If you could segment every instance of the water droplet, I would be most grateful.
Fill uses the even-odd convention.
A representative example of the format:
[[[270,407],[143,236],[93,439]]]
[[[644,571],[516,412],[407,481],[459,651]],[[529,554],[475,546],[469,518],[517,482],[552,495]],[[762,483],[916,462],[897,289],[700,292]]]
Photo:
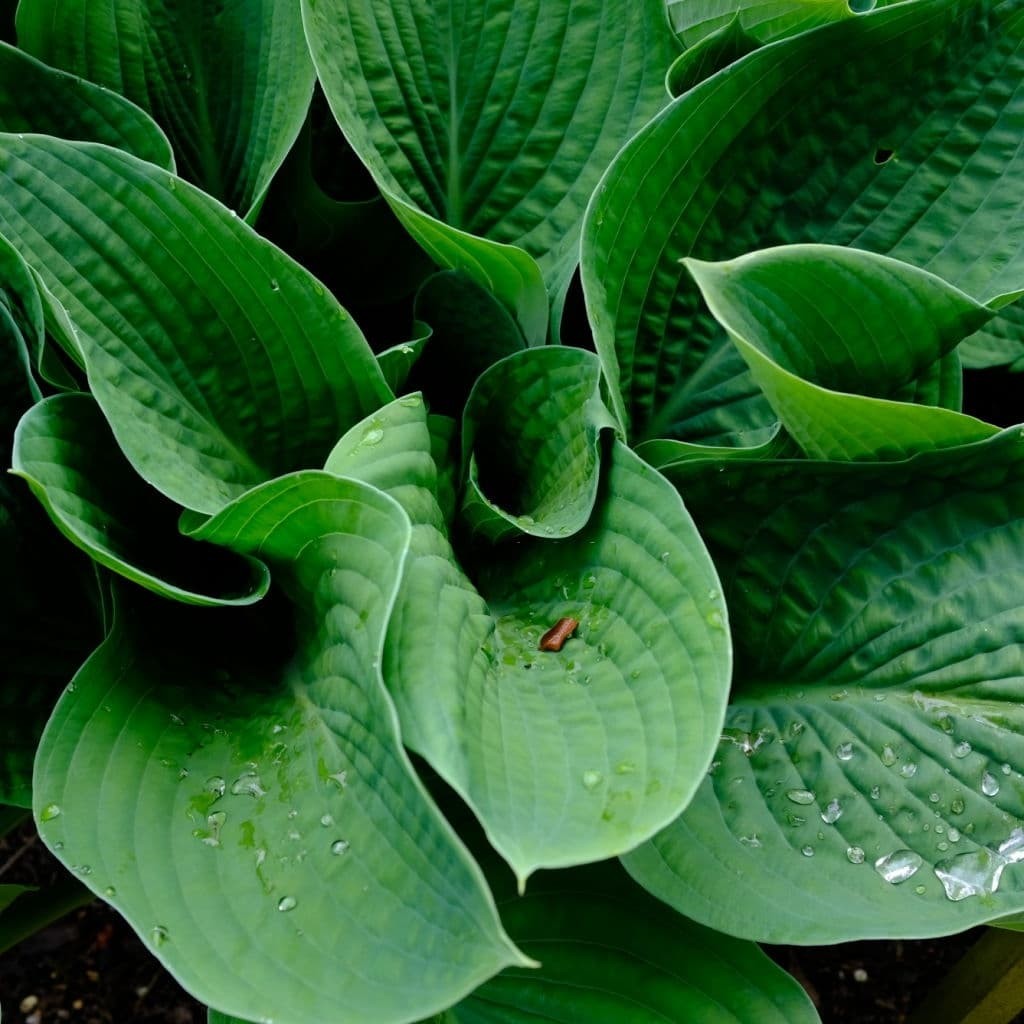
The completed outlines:
[[[328,775],[328,779],[336,784],[342,790],[346,789],[348,784],[347,779],[347,770],[339,770],[338,772]]]
[[[745,846],[751,848],[760,848],[762,845],[760,838],[757,834],[752,834],[750,835],[738,837],[740,843]]]
[[[206,791],[214,794],[218,798],[224,795],[226,788],[226,783],[223,777],[218,776],[214,776],[206,780],[205,787]]]
[[[615,767],[615,772],[620,775],[631,774],[637,770],[637,766],[634,762],[626,760],[618,763]]]
[[[854,752],[854,750],[852,742],[846,742],[838,745],[835,749],[835,754],[838,759],[842,761],[848,761],[852,759]]]
[[[1009,776],[1012,770],[1010,765],[1007,763],[1003,763],[1000,767],[1001,772],[1005,776]]]
[[[116,891],[115,887],[111,886],[107,886],[103,891],[104,896],[109,899],[116,896]]]
[[[215,847],[220,846],[220,832],[225,822],[227,817],[226,813],[222,811],[214,812],[207,816],[207,825],[209,832],[204,836],[202,840],[204,844]]]
[[[923,863],[923,858],[913,851],[902,849],[880,857],[875,862],[875,869],[883,879],[891,884],[899,884],[910,878],[919,870]]]
[[[961,759],[966,757],[971,753],[972,749],[971,744],[966,741],[961,741],[954,746],[953,751],[953,755],[957,758]]]
[[[350,843],[343,839],[338,839],[331,844],[331,853],[335,855],[341,855],[349,851]]]
[[[583,772],[582,779],[583,786],[590,792],[599,786],[603,780],[603,776],[601,772],[594,770],[588,770]]]
[[[846,699],[849,695],[849,691],[845,689],[837,692],[830,695],[830,699],[834,701],[841,701]]]
[[[801,853],[806,857],[813,857],[815,852],[813,847],[809,845],[806,845],[801,848]]]
[[[663,564],[667,564],[670,556],[670,551],[663,551],[660,556],[660,560]]]
[[[1012,861],[998,853],[987,848],[960,854],[936,864],[934,872],[942,884],[948,899],[952,901],[959,901],[969,897],[997,891],[1004,868]]]
[[[816,800],[813,792],[803,789],[791,789],[787,791],[786,795],[791,802],[801,805],[807,805],[811,804]]]
[[[334,818],[328,813],[326,813],[320,817],[320,824],[324,827],[328,827],[334,823]]]
[[[373,446],[378,444],[384,439],[384,431],[378,427],[367,429],[362,439],[362,443],[369,446]]]
[[[720,612],[716,610],[712,610],[705,617],[708,626],[714,629],[724,629],[724,618]]]
[[[852,846],[847,848],[846,853],[847,859],[854,864],[862,864],[865,859],[865,851],[861,848],[857,846]]]
[[[48,822],[60,816],[62,812],[61,807],[55,803],[51,803],[44,808],[40,814],[40,822]]]
[[[164,944],[169,937],[167,928],[158,924],[152,928],[150,932],[151,942],[158,947]]]
[[[870,789],[870,795],[872,799],[877,800],[880,798],[880,788],[877,784]]]
[[[774,735],[770,730],[762,728],[753,733],[738,729],[725,729],[722,733],[721,742],[728,742],[738,747],[749,758],[762,747],[774,741]]]
[[[184,726],[184,719],[180,716],[174,713],[169,714],[170,721],[174,724],[178,726]]]
[[[950,842],[954,843],[959,841],[961,837],[960,831],[953,827],[950,827],[948,831],[948,838]]]
[[[938,803],[941,799],[939,793],[935,792],[930,793],[928,798],[931,803]]]
[[[270,286],[272,291],[276,292],[280,290],[280,285],[277,279],[271,278],[270,282]]]
[[[263,788],[258,775],[255,770],[248,770],[240,775],[231,786],[231,793],[234,795],[248,795],[258,798],[263,797],[266,792]]]
[[[83,876],[91,874],[92,868],[88,864],[74,865],[72,869],[75,873]]]
[[[907,778],[911,778],[917,773],[918,767],[916,763],[912,762],[907,762],[900,767],[899,772],[900,776]]]
[[[950,811],[954,814],[960,814],[964,812],[965,808],[965,803],[963,799],[959,797],[952,798],[950,805]]]
[[[841,817],[843,812],[840,802],[838,798],[833,798],[821,813],[821,820],[827,824],[833,824]]]
[[[924,895],[927,890],[925,885],[921,884],[915,886],[914,891],[917,895]]]
[[[897,754],[891,745],[887,744],[883,746],[880,756],[881,763],[888,767],[892,766],[897,761]]]
[[[399,404],[405,407],[412,408],[418,408],[422,403],[421,398],[417,395],[410,395],[399,399]],[[404,354],[412,354],[412,349],[408,346],[403,346],[402,350]]]
[[[277,909],[282,912],[288,912],[295,908],[297,901],[294,897],[286,896],[280,899],[277,905]]]
[[[792,813],[787,813],[786,817],[787,819],[787,823],[792,827],[798,827],[806,824],[806,817]]]
[[[995,776],[987,771],[983,773],[980,787],[983,794],[990,797],[994,797],[999,793],[1000,785]]]

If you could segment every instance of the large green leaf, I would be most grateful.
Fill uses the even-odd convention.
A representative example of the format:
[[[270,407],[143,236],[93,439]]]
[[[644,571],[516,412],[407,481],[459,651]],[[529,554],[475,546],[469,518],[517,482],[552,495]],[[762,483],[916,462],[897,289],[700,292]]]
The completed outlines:
[[[174,163],[169,142],[158,127],[144,112],[118,94],[46,65],[13,47],[0,42],[0,130],[10,132],[38,132],[61,137],[105,143],[125,150],[168,169],[173,169]]]
[[[250,487],[283,472],[316,465],[346,428],[391,397],[374,357],[355,323],[314,278],[204,193],[153,166],[102,146],[9,135],[0,137],[0,233],[11,239],[71,317],[92,390],[127,458],[146,481],[183,506],[210,513]]]
[[[400,745],[394,709],[380,681],[381,648],[411,534],[408,519],[394,500],[364,484],[319,473],[299,473],[259,486],[206,523],[198,535],[267,560],[288,595],[247,609],[197,610],[159,604],[136,590],[109,639],[79,674],[48,726],[37,761],[35,812],[43,838],[62,860],[125,915],[147,944],[191,993],[226,1012],[286,1024],[322,1018],[340,1022],[403,1021],[448,1005],[505,965],[524,961],[504,936],[483,878],[420,785]]]
[[[709,308],[737,348],[789,434],[811,457],[827,459],[903,458],[926,449],[952,446],[993,436],[998,428],[934,404],[942,398],[943,375],[934,368],[950,356],[959,374],[955,347],[990,318],[992,311],[936,277],[902,262],[860,250],[820,245],[796,245],[767,249],[724,263],[685,261]],[[890,400],[910,397],[920,404]]]
[[[663,76],[678,49],[666,22],[663,0],[617,1],[585,5],[564,0],[495,0],[472,4],[443,0],[303,0],[306,29],[321,83],[342,129],[412,233],[441,265],[463,269],[514,309],[528,341],[542,337],[547,304],[541,279],[527,254],[537,260],[551,296],[559,297],[575,267],[582,214],[601,174],[621,145],[665,103]]]
[[[114,90],[150,112],[171,138],[183,176],[246,216],[257,209],[273,176],[297,136],[309,107],[315,76],[305,43],[298,5],[270,0],[169,0],[22,0],[17,13],[19,46],[47,62]]]
[[[16,432],[12,471],[25,479],[60,531],[98,563],[162,595],[196,605],[249,604],[265,595],[270,580],[266,567],[254,559],[242,559],[219,548],[182,537],[178,530],[179,509],[140,479],[122,455],[96,403],[86,395],[72,394],[51,397],[36,405],[24,416]]]
[[[1024,723],[1020,651],[1024,636],[1024,436],[1017,426],[987,441],[894,464],[709,461],[679,466],[674,472],[722,573],[736,644],[736,679],[718,755],[696,797],[677,822],[625,858],[629,869],[646,887],[695,920],[738,936],[776,942],[818,943],[897,934],[911,938],[950,933],[1024,908]]]
[[[806,993],[755,946],[700,927],[653,901],[609,864],[594,868],[539,875],[524,897],[501,893],[498,900],[504,923],[523,949],[542,963],[540,970],[507,969],[439,1018],[443,1024],[538,1024],[542,1021],[648,1024],[691,1021],[703,1024],[813,1024],[820,1019]]]
[[[689,422],[707,395],[691,379],[703,362],[720,360],[721,332],[700,310],[697,292],[679,259],[719,260],[778,243],[820,241],[884,253],[930,271],[984,303],[1017,290],[1024,279],[1024,259],[1015,212],[1024,159],[1011,126],[1024,102],[1024,94],[1006,86],[1024,71],[1024,7],[1015,0],[1004,3],[919,0],[846,20],[761,48],[678,98],[620,152],[596,195],[584,230],[582,276],[597,345],[610,381],[618,387],[635,436],[699,440],[713,431],[695,432]],[[765,426],[767,409],[754,405],[748,410],[747,427]],[[719,433],[737,429],[735,415]],[[737,382],[726,397],[742,394]]]
[[[414,522],[410,558],[389,630],[384,655],[384,678],[397,704],[405,742],[424,757],[467,800],[522,883],[534,869],[602,859],[635,846],[685,806],[708,763],[724,709],[731,659],[724,611],[713,566],[679,498],[665,480],[619,443],[612,448],[588,523],[570,539],[555,541],[529,537],[476,551],[471,582],[455,562],[434,490],[436,475],[422,405],[411,395],[378,413],[344,437],[327,463],[330,471],[362,478],[395,495]],[[559,652],[538,650],[541,635],[562,617],[576,618],[580,626]]]

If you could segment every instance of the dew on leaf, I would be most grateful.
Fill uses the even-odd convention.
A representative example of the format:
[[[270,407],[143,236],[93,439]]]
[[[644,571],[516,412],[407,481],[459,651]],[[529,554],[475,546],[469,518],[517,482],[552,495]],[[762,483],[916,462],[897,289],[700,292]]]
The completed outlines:
[[[919,870],[923,863],[923,858],[918,854],[909,850],[901,849],[878,858],[875,862],[875,869],[884,880],[891,884],[899,884],[910,878]]]
[[[158,924],[152,928],[150,932],[150,937],[153,944],[158,947],[164,944],[167,940],[169,936],[167,928]]]
[[[847,859],[854,864],[863,864],[866,855],[864,850],[858,846],[852,846],[847,848],[846,853]]]
[[[763,845],[760,838],[757,833],[738,837],[740,844],[750,848],[759,848]]]
[[[911,778],[916,775],[918,768],[917,764],[913,762],[908,762],[900,766],[899,772],[900,776],[907,778]]]
[[[51,803],[44,808],[40,814],[40,822],[48,822],[60,816],[62,812],[61,807],[55,803]]]
[[[971,744],[966,741],[961,741],[954,746],[953,751],[954,758],[962,759],[968,756],[972,750]]]
[[[994,775],[987,771],[985,771],[982,776],[980,788],[982,793],[987,796],[992,797],[996,796],[1000,790],[1000,784]]]
[[[950,807],[950,811],[955,814],[960,814],[964,812],[965,808],[965,803],[963,799],[959,797],[955,797],[951,800]]]
[[[343,839],[338,839],[331,844],[330,850],[333,855],[341,855],[345,853],[349,850],[350,846],[349,842]]]
[[[814,849],[811,845],[806,845],[801,848],[801,853],[806,857],[810,857],[814,856]]]
[[[279,901],[277,905],[277,909],[282,912],[287,912],[293,910],[297,904],[297,900],[291,896],[284,896]]]
[[[248,770],[240,775],[231,785],[231,793],[234,795],[246,795],[258,798],[265,796],[266,792],[262,785],[260,778],[255,770]]]
[[[821,812],[821,820],[827,824],[834,824],[841,817],[843,812],[839,798],[833,798],[829,802],[824,811]]]
[[[835,756],[842,761],[848,761],[852,759],[854,752],[854,748],[852,742],[845,742],[838,745],[835,749]]]
[[[896,763],[897,755],[895,751],[891,745],[885,743],[880,754],[880,759],[883,765],[890,767]]]
[[[787,798],[792,802],[799,805],[809,805],[815,802],[815,796],[813,792],[805,789],[789,789],[786,794]]]
[[[598,787],[603,781],[603,776],[601,772],[596,770],[585,770],[582,776],[582,784],[588,791],[592,791]]]

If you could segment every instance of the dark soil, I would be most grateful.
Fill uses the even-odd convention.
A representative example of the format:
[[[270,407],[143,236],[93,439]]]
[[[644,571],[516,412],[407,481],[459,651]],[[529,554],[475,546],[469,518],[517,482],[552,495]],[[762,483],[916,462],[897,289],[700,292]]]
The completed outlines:
[[[189,997],[143,946],[129,926],[110,908],[98,901],[76,911],[0,956],[0,1002],[6,1024],[50,1024],[57,1021],[95,1024],[205,1024],[205,1007]],[[984,930],[978,929],[942,940],[858,942],[829,947],[766,947],[767,953],[802,983],[820,1010],[824,1024],[899,1024]],[[50,885],[63,871],[36,837],[29,823],[0,840],[0,883]]]

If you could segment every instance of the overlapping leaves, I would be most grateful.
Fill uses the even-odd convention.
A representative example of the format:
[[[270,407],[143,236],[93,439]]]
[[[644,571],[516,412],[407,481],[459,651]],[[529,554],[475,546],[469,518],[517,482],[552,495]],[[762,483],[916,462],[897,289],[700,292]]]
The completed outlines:
[[[980,301],[994,303],[1021,288],[1022,268],[1014,197],[1022,160],[1011,125],[1023,99],[1014,87],[1024,55],[1021,5],[924,0],[873,11],[764,47],[680,96],[635,137],[615,161],[591,205],[584,233],[582,272],[596,341],[606,372],[623,393],[621,415],[629,419],[633,436],[736,444],[736,433],[763,426],[771,413],[740,358],[700,309],[699,297],[680,259],[726,260],[765,246],[794,242],[827,242],[877,251],[932,272]],[[985,328],[1008,342],[1016,313]]]
[[[43,837],[87,884],[119,908],[186,987],[215,1007],[210,1019],[524,1021],[536,1018],[814,1020],[809,1004],[750,948],[657,908],[611,869],[539,876],[525,894],[454,833],[402,748],[412,749],[466,802],[521,888],[539,867],[571,867],[621,854],[636,880],[690,918],[745,939],[809,942],[888,934],[935,935],[1024,909],[1024,722],[1020,718],[1024,452],[1019,434],[961,414],[961,368],[1020,358],[1021,229],[1016,216],[1024,9],[1019,2],[920,0],[859,16],[840,3],[667,4],[687,50],[661,83],[678,50],[661,4],[303,2],[302,27],[335,117],[402,223],[443,269],[425,282],[400,331],[376,357],[359,328],[318,281],[216,200],[253,215],[304,114],[312,79],[295,6],[201,4],[177,26],[177,5],[123,1],[77,7],[56,30],[43,0],[25,0],[18,19],[26,47],[137,99],[169,133],[185,181],[174,172],[160,129],[133,105],[10,50],[1,59],[52,101],[33,125],[9,88],[0,149],[0,329],[11,353],[15,467],[62,533],[120,581],[113,629],[60,698],[38,753],[32,803]],[[597,353],[538,344],[558,322],[587,207],[582,274]],[[25,757],[5,748],[1,798],[26,801]],[[569,624],[559,650],[540,640],[560,620]],[[4,484],[4,508],[38,508]]]

